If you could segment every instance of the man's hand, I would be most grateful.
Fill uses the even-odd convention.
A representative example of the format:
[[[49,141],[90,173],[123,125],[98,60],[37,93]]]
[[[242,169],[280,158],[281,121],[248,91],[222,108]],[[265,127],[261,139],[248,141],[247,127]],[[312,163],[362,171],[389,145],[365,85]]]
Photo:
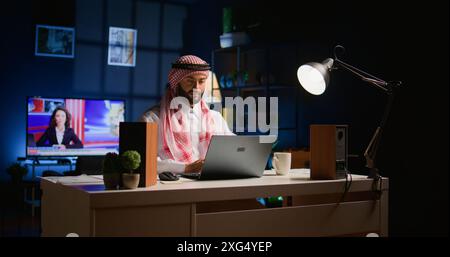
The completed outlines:
[[[197,172],[201,171],[202,167],[204,163],[204,160],[198,160],[194,162],[186,165],[184,172],[187,173]]]

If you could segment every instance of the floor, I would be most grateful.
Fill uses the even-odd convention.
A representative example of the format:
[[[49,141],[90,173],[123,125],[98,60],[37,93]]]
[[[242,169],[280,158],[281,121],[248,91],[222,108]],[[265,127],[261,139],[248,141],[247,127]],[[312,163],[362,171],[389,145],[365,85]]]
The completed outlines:
[[[34,216],[30,205],[24,202],[25,196],[30,199],[31,195],[30,190],[32,183],[13,184],[9,182],[0,182],[0,237],[40,237],[40,208],[34,208]],[[36,198],[39,198],[39,194],[35,190],[36,194]]]

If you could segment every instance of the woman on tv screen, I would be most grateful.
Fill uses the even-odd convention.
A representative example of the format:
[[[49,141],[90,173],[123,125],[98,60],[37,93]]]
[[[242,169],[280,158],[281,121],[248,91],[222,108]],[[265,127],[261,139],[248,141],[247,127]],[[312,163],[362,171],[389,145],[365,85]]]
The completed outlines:
[[[68,110],[63,107],[59,106],[53,111],[50,120],[49,127],[45,131],[36,144],[38,146],[51,146],[56,147],[60,149],[73,148],[83,148],[83,144],[70,126],[71,115]]]

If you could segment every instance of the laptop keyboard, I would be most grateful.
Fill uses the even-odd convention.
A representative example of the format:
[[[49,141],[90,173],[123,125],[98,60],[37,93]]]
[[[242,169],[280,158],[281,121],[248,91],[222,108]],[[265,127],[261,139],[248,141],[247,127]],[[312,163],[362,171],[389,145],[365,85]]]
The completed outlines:
[[[198,179],[200,177],[200,173],[182,173],[179,175],[185,178],[194,179]]]

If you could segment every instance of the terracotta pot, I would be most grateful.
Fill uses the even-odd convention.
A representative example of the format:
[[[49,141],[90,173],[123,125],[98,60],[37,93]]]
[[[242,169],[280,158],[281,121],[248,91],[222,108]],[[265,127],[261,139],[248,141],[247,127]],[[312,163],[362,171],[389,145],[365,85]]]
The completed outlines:
[[[124,188],[129,189],[134,189],[138,187],[140,178],[140,174],[136,173],[138,174],[123,173],[125,174],[122,174],[122,179]]]
[[[118,189],[120,181],[121,174],[119,173],[105,173],[107,174],[103,174],[103,178],[104,184],[106,189]]]

